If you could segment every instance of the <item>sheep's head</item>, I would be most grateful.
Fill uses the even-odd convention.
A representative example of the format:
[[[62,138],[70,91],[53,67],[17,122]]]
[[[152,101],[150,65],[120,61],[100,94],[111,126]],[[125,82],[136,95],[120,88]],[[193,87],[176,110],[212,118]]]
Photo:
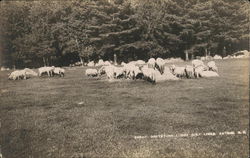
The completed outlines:
[[[169,68],[173,73],[176,67],[174,64],[170,66]]]

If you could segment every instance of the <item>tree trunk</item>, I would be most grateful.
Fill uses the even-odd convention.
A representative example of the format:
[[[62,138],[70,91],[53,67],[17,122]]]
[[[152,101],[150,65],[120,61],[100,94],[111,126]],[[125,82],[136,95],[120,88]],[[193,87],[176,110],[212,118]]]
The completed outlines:
[[[80,57],[80,61],[82,65],[83,68],[83,60],[81,56]]]
[[[184,52],[185,54],[185,58],[186,56],[185,60],[188,61],[189,59],[188,55],[188,51],[186,49]]]
[[[43,58],[44,68],[46,65],[46,61],[44,57]]]
[[[115,53],[114,56],[114,65],[117,65],[117,57]]]
[[[205,48],[205,60],[207,60],[208,53],[207,52],[207,48]]]
[[[50,58],[46,58],[47,65],[50,66],[49,59]]]

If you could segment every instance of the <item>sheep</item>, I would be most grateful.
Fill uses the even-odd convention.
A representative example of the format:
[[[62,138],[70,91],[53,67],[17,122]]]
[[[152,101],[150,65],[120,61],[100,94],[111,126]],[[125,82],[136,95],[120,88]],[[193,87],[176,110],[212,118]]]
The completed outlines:
[[[53,66],[51,67],[42,67],[38,68],[38,74],[40,77],[43,73],[47,73],[50,78],[53,74],[53,71],[55,67]]]
[[[65,69],[59,67],[55,67],[55,70],[54,68],[53,73],[60,76],[60,77],[64,77],[65,71]]]
[[[105,67],[106,67],[108,66],[103,66],[98,70],[98,74],[99,76],[106,73],[105,71]]]
[[[95,77],[98,76],[98,71],[95,69],[86,69],[85,74],[87,76]]]
[[[180,77],[181,78],[186,76],[185,69],[185,67],[177,67],[174,65],[173,65],[169,68],[171,69],[173,74],[177,77]]]
[[[106,66],[104,70],[107,75],[108,79],[110,80],[114,79],[115,71],[114,69],[116,68],[112,65],[108,66]]]
[[[121,63],[122,67],[123,66],[127,64],[124,62]]]
[[[172,74],[174,73],[171,73],[171,71],[169,67],[166,67],[165,66],[164,71],[162,75],[164,75],[166,78],[166,80],[179,80],[179,78],[177,78],[177,77]]]
[[[189,65],[188,64],[185,68],[186,77],[189,78],[194,78],[194,67]]]
[[[202,71],[200,75],[202,76],[200,77],[219,77],[219,74],[217,72],[211,71]]]
[[[151,82],[155,82],[156,79],[155,74],[155,69],[151,68],[150,68],[147,66],[143,66],[141,69],[142,73],[144,77],[144,79],[145,79]]]
[[[98,64],[97,62],[96,66],[103,66],[104,65],[104,61],[101,59],[99,59]]]
[[[123,76],[124,74],[124,67],[114,67],[114,74],[115,78],[119,78]]]
[[[108,66],[112,65],[109,61],[105,61],[104,64],[104,66]]]
[[[148,67],[151,68],[155,69],[156,60],[154,58],[150,58],[147,63]]]
[[[215,59],[221,59],[223,58],[219,55],[216,55],[212,58]]]
[[[141,73],[141,69],[140,71],[139,67],[135,66],[134,63],[135,62],[131,62],[127,64],[124,66],[124,69],[125,77],[131,79],[136,79],[137,75]]]
[[[207,63],[208,69],[209,70],[213,71],[218,72],[218,69],[214,61],[210,61]]]
[[[197,78],[202,77],[202,74],[201,76],[202,72],[207,70],[207,68],[201,65],[194,68],[194,76]]]
[[[26,79],[27,75],[26,77],[26,71],[24,70],[17,70],[13,71],[9,76],[8,79],[16,80],[17,78],[17,80],[22,79],[20,78]]]
[[[192,61],[192,66],[195,68],[199,66],[204,66],[204,65],[203,61],[196,59]]]
[[[135,65],[139,66],[140,67],[141,67],[146,64],[145,61],[141,60],[137,60]]]
[[[28,68],[23,69],[25,70],[26,74],[26,76],[29,76],[27,77],[32,76],[38,76],[38,74],[32,70]]]
[[[158,69],[162,75],[164,71],[164,69],[165,61],[161,58],[157,58],[156,60],[156,64],[155,64]]]
[[[90,61],[87,65],[89,67],[94,67],[95,65],[94,61]]]

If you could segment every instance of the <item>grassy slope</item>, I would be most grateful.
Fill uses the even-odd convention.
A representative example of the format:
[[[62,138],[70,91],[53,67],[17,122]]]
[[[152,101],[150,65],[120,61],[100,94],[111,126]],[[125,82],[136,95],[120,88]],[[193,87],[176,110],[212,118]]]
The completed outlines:
[[[214,132],[243,130],[248,129],[249,107],[248,97],[249,89],[249,77],[248,60],[244,59],[216,61],[219,68],[221,78],[199,79],[184,79],[180,81],[170,81],[153,85],[143,81],[110,83],[104,80],[90,79],[84,76],[85,68],[67,69],[65,78],[33,78],[28,80],[12,81],[6,80],[7,72],[0,72],[0,109],[1,129],[0,142],[3,155],[7,158],[18,157],[33,157],[37,158],[54,157],[67,157],[83,155],[88,157],[187,157],[208,158],[212,157],[225,158],[240,158],[247,157],[249,148],[247,136],[226,136],[182,138],[148,139],[135,140],[132,136],[139,135],[174,134],[198,132]]]

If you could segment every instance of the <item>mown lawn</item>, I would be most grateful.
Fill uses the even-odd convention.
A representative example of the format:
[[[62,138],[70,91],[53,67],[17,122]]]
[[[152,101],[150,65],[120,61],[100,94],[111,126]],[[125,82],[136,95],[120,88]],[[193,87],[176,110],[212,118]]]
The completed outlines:
[[[143,81],[108,82],[103,79],[97,79],[89,78],[84,75],[86,68],[66,68],[66,76],[62,78],[33,78],[26,80],[13,81],[7,80],[7,72],[0,72],[0,117],[1,125],[0,138],[1,152],[5,158],[39,158],[102,157],[155,157],[178,158],[241,158],[248,157],[249,144],[247,135],[204,136],[197,137],[153,139],[134,139],[134,136],[142,135],[175,134],[201,132],[215,132],[249,130],[249,59],[231,59],[229,60],[216,60],[219,70],[220,78],[184,79],[180,81],[169,81],[157,84],[153,84]],[[188,63],[180,63],[180,65]]]

